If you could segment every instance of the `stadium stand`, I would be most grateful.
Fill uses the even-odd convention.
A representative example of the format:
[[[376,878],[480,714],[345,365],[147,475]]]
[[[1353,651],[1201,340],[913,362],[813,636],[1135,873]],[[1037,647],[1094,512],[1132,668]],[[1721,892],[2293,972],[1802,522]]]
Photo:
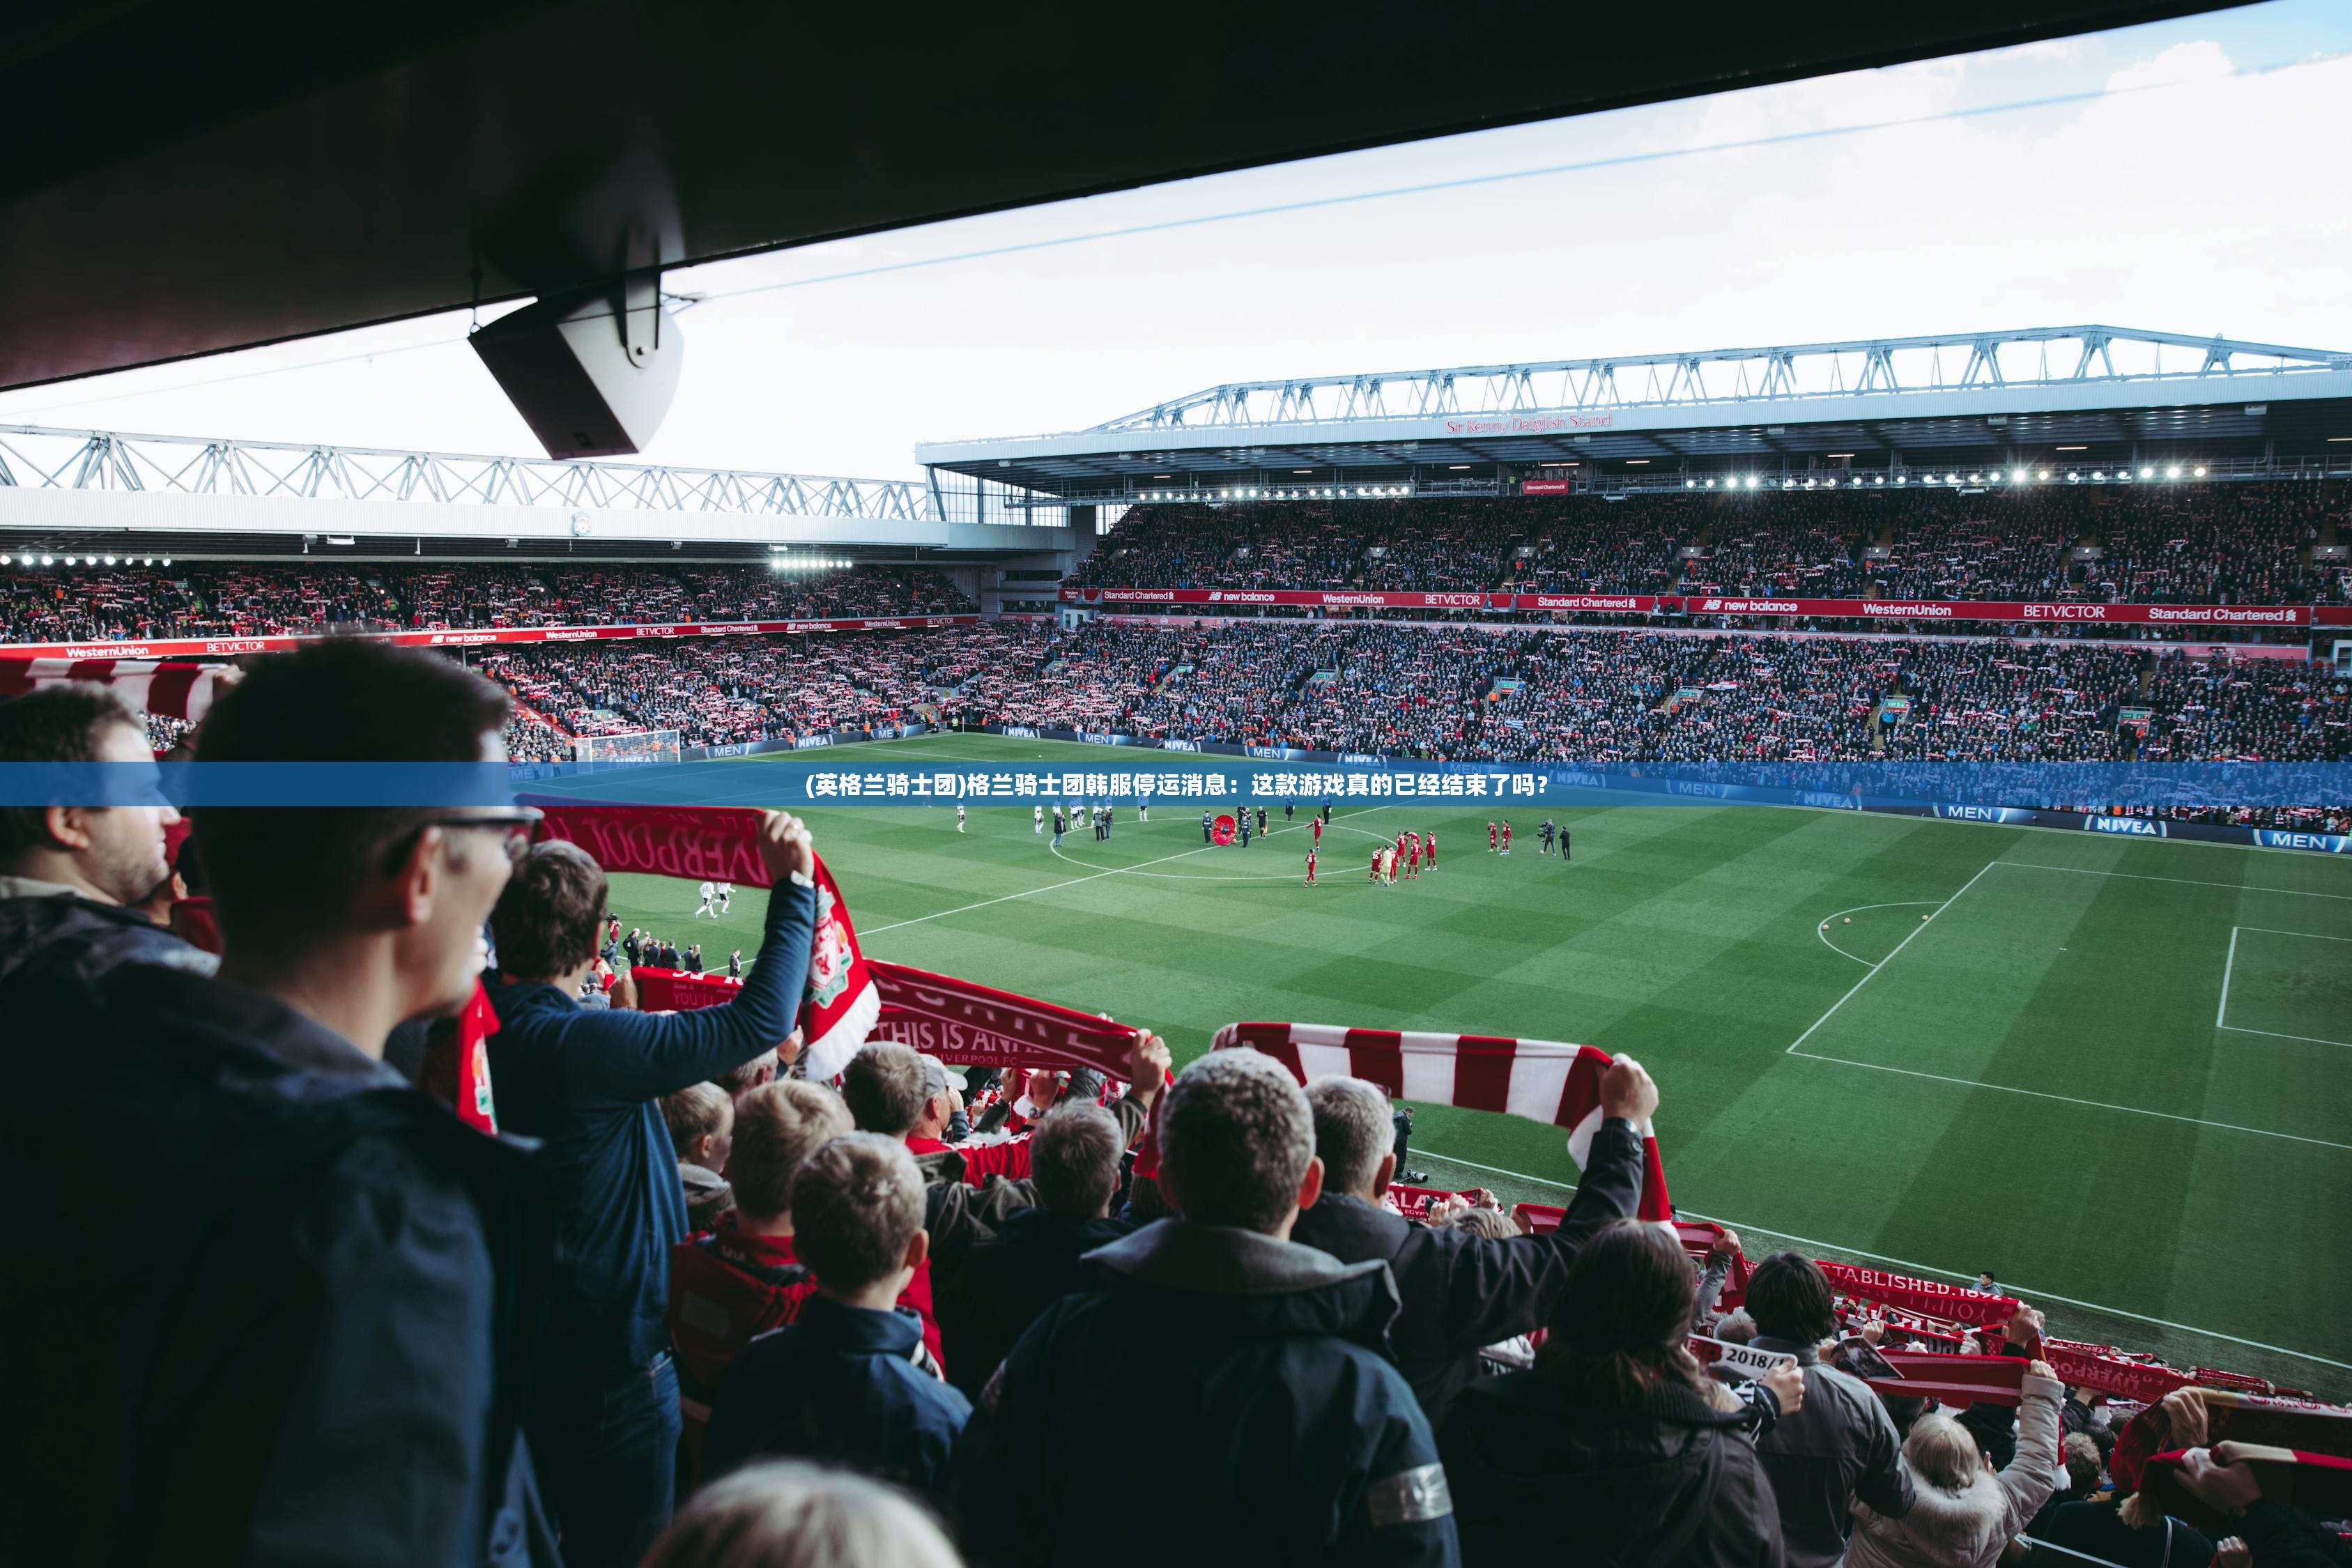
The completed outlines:
[[[2343,563],[2315,560],[2311,546],[2348,538],[2347,486],[2305,483],[2170,486],[2132,490],[2039,487],[1969,494],[1956,489],[1707,496],[1664,494],[1281,502],[1222,506],[1150,504],[1130,509],[1070,582],[1074,587],[1268,588],[1784,595],[1818,598],[1964,598],[2271,604],[2352,602],[2352,575]]]
[[[866,567],[787,578],[756,563],[671,569],[635,565],[604,568],[540,565],[347,566],[188,563],[174,567],[0,569],[0,642],[48,643],[145,637],[242,637],[337,631],[631,625],[970,613],[975,606],[940,574],[924,569]]]
[[[1635,1222],[1645,1154],[1635,1126],[1681,1092],[1621,1058],[1599,1090],[1607,1123],[1571,1208],[1496,1211],[1489,1195],[1388,1188],[1386,1093],[1370,1085],[1364,1117],[1327,1116],[1269,1056],[1212,1051],[1156,1098],[1116,1081],[1029,1076],[1017,1113],[1039,1118],[1027,1176],[982,1175],[949,1080],[875,1062],[861,1080],[890,1127],[824,1141],[795,1168],[792,1242],[755,1281],[780,1330],[743,1355],[793,1385],[792,1417],[742,1423],[746,1460],[813,1459],[929,1493],[976,1563],[1086,1560],[1102,1543],[1086,1510],[1029,1506],[1097,1479],[1086,1434],[1152,1412],[1154,1488],[1188,1500],[1140,1559],[1197,1563],[1245,1518],[1277,1560],[1517,1563],[1562,1529],[1664,1542],[1695,1511],[1714,1542],[1655,1554],[1667,1568],[1839,1555],[1975,1568],[2068,1531],[2043,1505],[2206,1510],[2248,1543],[2256,1566],[2341,1561],[2318,1483],[2352,1458],[2352,1415],[2256,1378],[2053,1337],[2027,1302],[1787,1253],[1750,1264],[1720,1225]],[[124,1069],[98,1081],[51,1052],[6,1121],[13,1191],[45,1206],[125,1195],[152,1173],[134,1159],[102,1175],[69,1155],[103,1100],[182,1158],[248,1114],[250,1068],[200,1080],[190,1028],[249,1044],[252,1059],[322,1064],[276,1084],[255,1173],[299,1173],[303,1202],[250,1203],[208,1156],[174,1194],[236,1257],[318,1257],[318,1286],[219,1279],[176,1247],[120,1254],[125,1303],[163,1289],[181,1302],[171,1370],[204,1390],[201,1431],[264,1387],[333,1386],[335,1410],[285,1400],[288,1430],[327,1426],[383,1403],[468,1453],[457,1411],[489,1403],[511,1441],[523,1363],[510,1337],[465,1339],[450,1324],[492,1321],[493,1280],[535,1268],[528,1225],[470,1242],[467,1215],[527,1209],[516,1151],[383,1095],[388,1071],[321,1025],[390,1034],[385,1058],[489,1120],[489,1079],[432,1067],[457,1035],[401,1042],[411,1012],[455,1010],[482,916],[526,981],[499,992],[501,1113],[526,1132],[590,1115],[606,1166],[677,1180],[656,1096],[801,1048],[771,984],[751,1012],[635,1015],[633,983],[576,1013],[555,984],[615,945],[600,872],[570,843],[525,849],[515,821],[447,852],[462,916],[398,931],[286,890],[404,881],[414,863],[368,849],[411,818],[362,808],[316,842],[228,814],[197,826],[227,938],[304,967],[305,983],[216,1000],[202,956],[119,908],[164,868],[10,817],[0,877],[68,878],[67,896],[0,882],[10,1015],[37,1036],[85,1039]],[[524,742],[552,748],[582,710],[715,733],[888,713],[931,697],[1025,721],[1168,723],[1462,747],[1612,745],[1642,756],[1912,745],[1974,755],[2116,746],[2125,699],[2155,710],[2149,733],[2179,752],[2340,753],[2347,690],[2288,662],[2077,645],[1237,623],[1211,629],[1096,623],[1065,635],[1024,623],[898,635],[512,650],[488,665],[535,708]],[[534,1387],[626,1387],[633,1419],[604,1427],[525,1411],[537,1472],[570,1518],[566,1561],[679,1563],[782,1498],[809,1520],[886,1505],[856,1481],[788,1468],[712,1475],[665,1538],[680,1394],[658,1343],[664,1249],[686,1239],[682,1190],[598,1213],[612,1243],[567,1260],[564,1289],[626,1318],[626,1347],[585,1314],[540,1342]],[[426,651],[343,640],[260,657],[196,731],[200,757],[368,745],[428,710],[454,752],[509,717],[501,691]],[[39,1448],[11,1451],[71,1505],[5,1516],[11,1546],[93,1516],[214,1556],[245,1527],[158,1484],[117,1492],[71,1458],[111,1430],[79,1370],[148,1345],[142,1314],[76,1301],[22,1342],[79,1347],[29,1384]],[[1068,1270],[1081,1247],[1098,1270],[1089,1295],[1051,1290],[993,1376],[954,1368],[957,1323],[931,1355],[907,1292],[953,1304],[961,1268]],[[0,708],[0,761],[69,760],[135,714],[56,685]],[[457,1479],[415,1490],[395,1443],[408,1554],[471,1561],[481,1501]],[[772,944],[813,941],[812,845],[793,831],[765,838]],[[1286,1237],[1302,1198],[1325,1228],[1393,1252],[1404,1314],[1354,1266]],[[1384,1331],[1440,1347],[1468,1378],[1444,1404],[1370,1346]],[[270,1519],[329,1509],[374,1472],[358,1460],[319,1468]],[[219,1444],[198,1468],[244,1496],[271,1473],[270,1445]],[[132,1481],[175,1477],[193,1462],[167,1433],[146,1435],[122,1460]],[[57,1279],[83,1255],[28,1233],[10,1257],[19,1279]],[[255,1363],[242,1349],[255,1290],[299,1330]],[[1967,1552],[1937,1551],[1918,1510],[1985,1510]],[[2158,1459],[2228,1431],[2285,1458]],[[970,1247],[932,1254],[919,1233],[986,1201]],[[1809,1363],[1729,1387],[1736,1345]],[[951,1563],[947,1540],[893,1514],[889,1540]],[[311,1224],[317,1213],[441,1215],[415,1228]],[[515,1552],[531,1529],[513,1490],[488,1527]],[[389,1331],[413,1359],[385,1366],[348,1349]],[[1166,1050],[1141,1037],[1124,1076],[1160,1079]],[[355,1156],[310,1163],[306,1115]],[[2310,1467],[2305,1490],[2270,1486],[2263,1463]],[[1234,1466],[1226,1455],[1255,1441],[1293,1463]],[[100,961],[165,970],[91,986]],[[1055,1107],[1138,1100],[1127,1121]],[[91,734],[44,721],[79,702]],[[1906,1379],[1881,1379],[1856,1337]]]

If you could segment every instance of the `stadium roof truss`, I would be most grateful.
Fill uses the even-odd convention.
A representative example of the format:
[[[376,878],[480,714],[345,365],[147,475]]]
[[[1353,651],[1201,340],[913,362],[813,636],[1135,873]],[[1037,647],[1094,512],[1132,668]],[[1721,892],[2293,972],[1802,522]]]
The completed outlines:
[[[0,426],[0,544],[65,548],[114,541],[129,551],[175,549],[181,553],[310,551],[313,544],[380,552],[540,551],[611,554],[657,550],[751,559],[803,546],[984,562],[1068,548],[1060,501],[957,475],[884,479],[566,459],[401,451],[360,447]]]
[[[405,452],[368,448],[0,426],[0,487],[173,492],[182,494],[636,510],[918,521],[939,519],[937,497],[925,482],[635,465],[599,461]]]
[[[1807,465],[1824,458],[1977,455],[2062,445],[2111,460],[2202,442],[2212,458],[2273,464],[2283,452],[2327,458],[2327,442],[2352,435],[2352,353],[2093,325],[1241,383],[1221,385],[1067,435],[919,446],[926,465],[1079,500],[1136,500],[1160,483],[1195,487],[1249,477],[1301,490],[1364,476],[1407,478],[1417,491],[1492,489],[1516,468],[1654,465],[1650,482],[1728,462]]]

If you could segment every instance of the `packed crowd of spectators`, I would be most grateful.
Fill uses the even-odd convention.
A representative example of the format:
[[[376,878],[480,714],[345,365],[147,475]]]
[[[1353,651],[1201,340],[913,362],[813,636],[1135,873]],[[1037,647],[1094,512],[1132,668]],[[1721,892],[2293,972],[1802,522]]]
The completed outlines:
[[[1165,1043],[1138,1028],[1097,1068],[956,1070],[902,1044],[862,1044],[800,1023],[824,909],[810,831],[785,813],[762,813],[751,843],[769,887],[757,959],[719,1006],[642,1011],[604,870],[574,842],[533,843],[534,812],[493,806],[204,807],[184,844],[169,805],[0,809],[0,1000],[21,1050],[0,1116],[0,1186],[14,1205],[0,1287],[12,1418],[0,1425],[0,1562],[500,1564],[500,1568],[952,1568],[961,1563],[1518,1564],[1559,1556],[1676,1568],[1987,1568],[2055,1546],[2126,1568],[2343,1568],[2322,1468],[2290,1493],[2261,1466],[2352,1451],[2334,1413],[2298,1414],[2291,1443],[2248,1457],[2219,1442],[2230,1396],[2185,1388],[2136,1415],[2053,1374],[2039,1312],[2005,1296],[1971,1348],[2002,1364],[1942,1405],[1869,1372],[1922,1325],[1840,1299],[1821,1265],[1790,1251],[1749,1262],[1727,1230],[1657,1224],[1645,1131],[1671,1093],[1622,1055],[1602,1070],[1580,1184],[1550,1226],[1516,1223],[1482,1193],[1401,1204],[1399,1116],[1385,1087],[1345,1076],[1309,1081],[1255,1049],[1212,1051],[1176,1075]],[[500,689],[430,651],[340,638],[256,659],[197,729],[196,755],[212,763],[477,760],[511,716]],[[148,731],[110,688],[59,682],[0,706],[0,763],[73,763],[137,754]],[[1977,667],[1920,667],[1921,700],[1988,700],[2020,686]],[[1475,662],[1434,637],[1427,662],[1387,649],[1380,679],[1450,688]]]
[[[1641,495],[1612,500],[1594,496],[1145,505],[1130,509],[1072,580],[1073,586],[1193,587],[1698,594],[1813,597],[2291,604],[2352,601],[2352,574],[2343,562],[2314,559],[2314,544],[2352,542],[2346,488],[2338,483],[2099,487],[2035,486],[1967,493],[1952,489]]]
[[[508,729],[509,751],[520,760],[562,760],[571,756],[570,738],[676,729],[683,747],[750,742],[820,731],[860,730],[927,719],[942,705],[995,708],[1004,689],[1029,675],[1046,639],[1043,629],[1026,623],[1009,623],[901,634],[843,633],[802,637],[662,639],[659,643],[627,642],[520,646],[478,653],[482,671],[507,688],[520,710]]]
[[[17,643],[316,634],[332,631],[635,625],[968,614],[976,606],[940,573],[922,568],[860,567],[813,574],[778,573],[761,563],[675,567],[630,563],[593,567],[534,564],[361,565],[187,563],[166,567],[0,569],[0,642]]]
[[[1459,760],[1629,763],[1908,760],[1953,762],[2337,761],[2352,757],[2352,687],[2307,660],[2204,655],[2120,643],[1690,634],[1602,628],[1519,627],[1492,631],[1362,623],[1246,620],[1163,628],[1140,620],[1096,620],[1069,632],[1021,621],[912,633],[500,648],[480,659],[520,705],[508,741],[517,758],[561,760],[572,737],[675,728],[688,747],[911,722],[1001,723],[1173,739]]]
[[[2305,660],[2191,657],[2139,647],[2042,642],[1687,635],[1599,629],[1475,631],[1360,624],[1245,621],[1181,630],[1098,620],[1053,641],[1035,681],[1007,695],[997,714],[1003,721],[1169,738],[1458,759],[1613,762],[1785,760],[2101,761],[2143,755],[2169,760],[2338,761],[2352,755],[2352,686]]]

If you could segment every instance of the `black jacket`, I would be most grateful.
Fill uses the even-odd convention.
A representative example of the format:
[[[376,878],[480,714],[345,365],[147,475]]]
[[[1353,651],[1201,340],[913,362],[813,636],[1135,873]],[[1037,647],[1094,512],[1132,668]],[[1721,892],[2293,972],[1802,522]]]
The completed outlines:
[[[1081,1218],[1028,1207],[1013,1214],[997,1225],[993,1236],[970,1247],[958,1269],[936,1279],[934,1302],[950,1382],[974,1400],[1030,1324],[1055,1301],[1087,1286],[1085,1255],[1129,1235],[1133,1227],[1121,1220]]]
[[[1440,1447],[1454,1492],[1465,1565],[1559,1563],[1578,1568],[1780,1568],[1784,1554],[1773,1494],[1744,1428],[1745,1412],[1721,1413],[1684,1385],[1665,1384],[1631,1423],[1564,1394],[1540,1363],[1536,1370],[1481,1381],[1465,1393],[1441,1433]]]
[[[975,1563],[1096,1564],[1108,1548],[1126,1568],[1308,1564],[1453,1564],[1458,1561],[1453,1521],[1428,1425],[1383,1347],[1397,1300],[1385,1264],[1343,1265],[1317,1250],[1248,1231],[1163,1220],[1089,1255],[1096,1289],[1055,1301],[1021,1339],[987,1392],[957,1451],[953,1489],[964,1546]],[[1129,1449],[1145,1457],[1153,1495],[1166,1500],[1142,1527],[1107,1531],[1099,1512],[1066,1503],[1098,1495],[1110,1455]]]
[[[519,1146],[478,1133],[340,1037],[265,994],[163,967],[130,965],[95,984],[45,985],[14,1001],[11,1076],[0,1115],[0,1342],[9,1345],[0,1468],[0,1562],[67,1565],[170,1563],[452,1565],[552,1558],[520,1453],[516,1419],[545,1251]],[[104,1129],[107,1158],[88,1158],[90,1130]],[[116,1217],[103,1227],[73,1221],[94,1207]]]
[[[1292,1238],[1350,1263],[1378,1258],[1390,1264],[1402,1305],[1391,1332],[1395,1358],[1433,1425],[1442,1425],[1454,1400],[1478,1374],[1478,1349],[1543,1327],[1584,1241],[1604,1223],[1635,1214],[1643,1181],[1643,1143],[1631,1122],[1612,1119],[1595,1132],[1584,1177],[1558,1230],[1548,1237],[1493,1239],[1414,1223],[1357,1198],[1329,1194],[1298,1218]]]
[[[209,976],[217,970],[217,958],[155,925],[138,910],[60,892],[0,897],[0,986],[17,979],[92,979],[126,962],[160,964]],[[16,879],[0,879],[0,888],[12,892],[27,885]]]
[[[1801,1363],[1804,1386],[1801,1409],[1780,1416],[1755,1446],[1774,1488],[1789,1568],[1833,1568],[1843,1557],[1853,1526],[1851,1506],[1856,1497],[1885,1518],[1901,1518],[1910,1510],[1914,1497],[1912,1476],[1901,1458],[1902,1442],[1883,1403],[1865,1383],[1837,1368],[1820,1363],[1815,1346],[1759,1335],[1753,1348],[1787,1354]]]

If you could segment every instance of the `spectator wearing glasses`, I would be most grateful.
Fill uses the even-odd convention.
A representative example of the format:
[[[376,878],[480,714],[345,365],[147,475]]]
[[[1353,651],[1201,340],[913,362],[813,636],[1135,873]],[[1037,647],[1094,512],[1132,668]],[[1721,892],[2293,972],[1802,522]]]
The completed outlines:
[[[488,1046],[503,1128],[542,1141],[540,1165],[552,1205],[558,1258],[550,1312],[540,1347],[544,1363],[525,1420],[572,1568],[636,1564],[670,1518],[681,1417],[672,1348],[665,1325],[670,1250],[689,1233],[676,1156],[660,1109],[661,1097],[730,1071],[791,1037],[807,970],[814,909],[814,858],[805,828],[787,814],[766,813],[757,847],[772,880],[761,962],[729,1004],[666,1015],[581,1009],[575,997],[607,914],[607,878],[583,849],[562,840],[536,846],[521,862],[491,918],[502,973],[488,989],[501,1026]]]
[[[520,1151],[471,1130],[381,1062],[387,1036],[404,1019],[450,1014],[469,999],[483,958],[480,933],[533,815],[489,808],[206,806],[196,829],[225,946],[217,981],[171,966],[124,964],[95,982],[70,976],[11,999],[12,1056],[12,1090],[0,1106],[0,1184],[10,1245],[0,1270],[0,1330],[14,1356],[0,1479],[0,1561],[20,1563],[462,1563],[553,1559],[516,1432],[541,1268]],[[211,710],[199,745],[202,762],[478,762],[500,757],[507,701],[497,689],[445,658],[379,644],[329,641],[264,659]],[[66,1226],[58,1214],[152,1215],[160,1201],[168,1223]],[[88,1139],[103,1127],[115,1156],[92,1161]]]
[[[165,852],[164,827],[179,821],[177,811],[159,799],[153,805],[0,806],[0,982],[14,976],[96,975],[123,962],[162,963],[209,975],[216,959],[162,930],[140,904],[173,878]],[[0,763],[152,763],[142,718],[110,689],[90,682],[45,685],[0,706]]]

